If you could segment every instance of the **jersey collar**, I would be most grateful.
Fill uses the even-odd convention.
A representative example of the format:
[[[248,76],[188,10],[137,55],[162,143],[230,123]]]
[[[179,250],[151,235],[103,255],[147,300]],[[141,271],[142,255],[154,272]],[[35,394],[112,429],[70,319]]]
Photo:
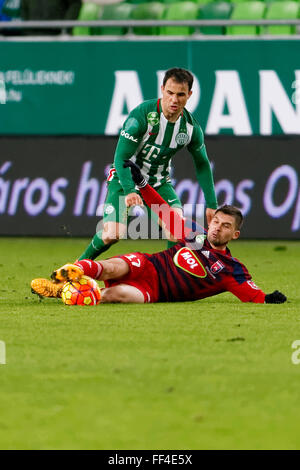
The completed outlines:
[[[206,237],[205,243],[207,243],[207,244],[213,252],[220,254],[226,255],[230,255],[231,257],[231,253],[228,247],[225,248],[225,250],[219,250],[215,248],[213,248],[207,239]]]

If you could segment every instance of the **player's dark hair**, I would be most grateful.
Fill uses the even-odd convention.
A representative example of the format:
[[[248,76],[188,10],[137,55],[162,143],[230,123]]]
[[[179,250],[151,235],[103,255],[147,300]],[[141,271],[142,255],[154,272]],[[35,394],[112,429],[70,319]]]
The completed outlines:
[[[227,215],[233,216],[235,219],[235,221],[236,229],[240,231],[243,223],[243,216],[240,210],[234,206],[225,204],[217,209],[215,213],[216,214],[217,212],[221,212]]]
[[[166,83],[169,78],[171,78],[175,81],[179,83],[187,83],[189,90],[190,91],[192,87],[194,78],[192,74],[187,70],[180,68],[172,68],[168,70],[167,70],[164,77],[163,81],[163,85],[164,87]]]

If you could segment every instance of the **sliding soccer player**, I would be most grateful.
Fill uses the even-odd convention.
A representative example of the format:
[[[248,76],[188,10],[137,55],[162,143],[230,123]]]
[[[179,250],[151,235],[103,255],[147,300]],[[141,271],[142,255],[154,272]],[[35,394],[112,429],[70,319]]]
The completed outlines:
[[[166,227],[179,241],[175,246],[159,253],[149,254],[136,252],[101,261],[81,260],[72,265],[66,265],[54,272],[52,277],[57,283],[42,279],[33,280],[31,286],[35,293],[44,296],[59,296],[65,281],[79,279],[83,274],[104,282],[106,287],[102,291],[101,303],[119,302],[124,303],[171,302],[197,300],[229,291],[244,302],[265,303],[282,303],[286,301],[286,296],[277,290],[270,294],[265,294],[253,281],[246,267],[232,256],[227,246],[228,242],[239,237],[243,219],[241,212],[233,206],[225,205],[216,210],[208,229],[206,236],[194,234],[185,224],[183,220],[144,179],[138,166],[129,160],[125,165],[131,169],[133,179],[139,188],[145,202],[164,220]]]

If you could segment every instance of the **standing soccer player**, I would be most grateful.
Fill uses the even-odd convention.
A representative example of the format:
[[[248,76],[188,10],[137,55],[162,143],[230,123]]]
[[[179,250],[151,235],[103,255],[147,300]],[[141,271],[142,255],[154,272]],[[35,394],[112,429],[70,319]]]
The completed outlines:
[[[130,159],[140,167],[142,174],[146,180],[172,208],[182,216],[182,208],[181,203],[171,183],[170,175],[171,159],[182,148],[187,147],[193,158],[198,182],[204,193],[207,208],[206,217],[209,224],[214,214],[217,204],[212,173],[206,151],[202,129],[195,119],[185,108],[186,104],[192,93],[193,76],[189,71],[179,68],[172,68],[166,72],[161,89],[162,93],[162,99],[145,101],[131,112],[123,125],[115,153],[114,162],[110,170],[108,178],[108,191],[104,208],[103,229],[96,233],[91,242],[79,259],[94,259],[123,237],[126,231],[127,223],[127,208],[136,205],[143,205],[143,201],[132,179],[129,168],[123,168],[124,161]]]

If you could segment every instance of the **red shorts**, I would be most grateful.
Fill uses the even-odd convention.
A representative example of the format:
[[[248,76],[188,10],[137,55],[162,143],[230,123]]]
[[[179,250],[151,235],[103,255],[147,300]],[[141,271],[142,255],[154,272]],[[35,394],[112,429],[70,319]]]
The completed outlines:
[[[117,280],[108,280],[104,281],[106,287],[110,287],[122,284],[130,285],[136,287],[144,296],[145,303],[157,302],[159,294],[158,283],[158,276],[156,270],[153,265],[142,253],[137,252],[116,257],[124,260],[128,265],[130,270],[129,273],[122,278]]]

